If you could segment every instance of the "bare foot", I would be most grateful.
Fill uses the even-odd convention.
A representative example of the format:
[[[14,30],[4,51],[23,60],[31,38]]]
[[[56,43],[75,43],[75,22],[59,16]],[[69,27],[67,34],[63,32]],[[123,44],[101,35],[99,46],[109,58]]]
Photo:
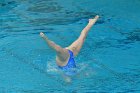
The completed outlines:
[[[93,19],[89,19],[89,24],[92,25],[98,20],[99,16],[100,15],[96,15]]]
[[[40,32],[40,36],[43,37],[45,36],[43,32]]]

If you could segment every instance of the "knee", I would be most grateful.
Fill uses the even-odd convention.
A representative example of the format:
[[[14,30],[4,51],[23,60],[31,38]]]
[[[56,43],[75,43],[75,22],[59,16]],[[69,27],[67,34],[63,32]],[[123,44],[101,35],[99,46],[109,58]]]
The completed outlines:
[[[84,35],[78,38],[78,39],[80,42],[84,42],[86,36]]]

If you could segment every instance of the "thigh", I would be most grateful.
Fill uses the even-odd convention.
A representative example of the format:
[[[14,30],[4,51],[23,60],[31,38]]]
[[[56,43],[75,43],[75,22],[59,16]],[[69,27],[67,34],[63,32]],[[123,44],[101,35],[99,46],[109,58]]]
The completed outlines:
[[[74,42],[69,46],[68,45],[68,49],[69,49],[73,52],[74,56],[77,56],[80,51],[81,48],[84,42],[84,40],[82,39],[78,39]]]

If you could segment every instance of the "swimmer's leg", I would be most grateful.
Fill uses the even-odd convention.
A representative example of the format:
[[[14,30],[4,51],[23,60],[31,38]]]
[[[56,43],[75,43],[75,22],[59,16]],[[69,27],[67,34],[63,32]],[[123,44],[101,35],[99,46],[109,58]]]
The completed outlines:
[[[56,52],[58,58],[63,61],[64,61],[65,59],[66,61],[69,56],[68,50],[64,48],[63,48],[55,43],[53,41],[49,40],[47,36],[44,36],[46,35],[41,32],[40,35],[46,42],[49,46],[51,48]]]
[[[77,56],[83,44],[88,32],[98,19],[99,17],[97,14],[94,19],[89,19],[89,23],[88,24],[82,31],[78,39],[71,44],[68,48],[68,50],[69,48],[72,52],[73,50],[74,56]]]

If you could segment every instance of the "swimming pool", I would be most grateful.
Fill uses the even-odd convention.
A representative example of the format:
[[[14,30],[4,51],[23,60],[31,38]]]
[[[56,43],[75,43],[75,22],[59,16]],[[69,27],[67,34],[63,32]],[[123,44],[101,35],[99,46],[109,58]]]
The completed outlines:
[[[0,70],[0,93],[139,93],[140,91],[140,48],[140,9],[140,0],[66,0],[68,1],[60,0],[1,0],[0,3]],[[77,66],[79,67],[80,71],[79,70],[80,75],[72,77],[71,83],[68,83],[63,80],[63,78],[57,71],[54,58],[55,58],[55,54],[49,48],[45,43],[39,36],[39,32],[45,32],[48,37],[52,40],[64,47],[65,47],[72,43],[79,35],[81,31],[87,23],[89,18],[93,17],[97,14],[101,15],[100,19],[94,27],[90,31],[83,47],[79,55],[76,59]]]

